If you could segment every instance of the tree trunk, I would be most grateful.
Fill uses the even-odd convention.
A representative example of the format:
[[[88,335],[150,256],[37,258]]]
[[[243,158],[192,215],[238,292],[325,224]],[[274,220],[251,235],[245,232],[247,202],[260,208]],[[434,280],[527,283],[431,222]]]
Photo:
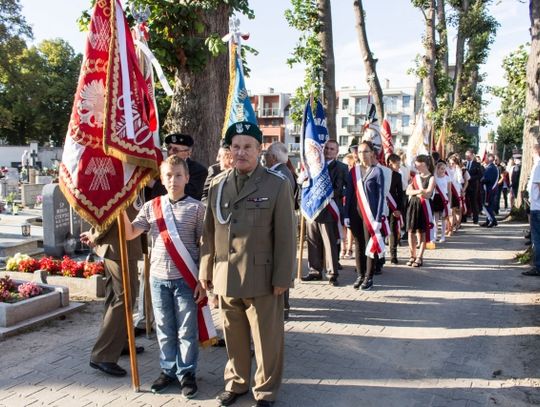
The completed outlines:
[[[323,103],[326,113],[327,126],[329,138],[335,140],[337,139],[336,122],[336,101],[335,78],[335,64],[333,46],[333,39],[331,13],[331,0],[318,0],[318,10],[319,18],[322,24],[322,28],[319,37],[324,56],[323,77],[323,84],[324,90],[323,99]]]
[[[441,66],[444,74],[448,75],[449,71],[448,39],[447,26],[446,22],[445,9],[445,0],[437,0],[437,30],[439,37],[439,50],[438,55]]]
[[[531,49],[528,58],[527,66],[525,120],[523,135],[523,142],[522,163],[519,187],[520,192],[526,190],[528,180],[533,164],[533,146],[538,143],[540,119],[539,115],[540,109],[540,97],[539,93],[540,77],[540,0],[530,0],[530,7],[529,5],[531,25],[530,31],[531,35]],[[521,193],[517,194],[516,205],[518,208],[522,205]]]
[[[466,23],[465,23],[464,19],[469,9],[469,0],[462,0],[459,15],[459,19],[457,36],[456,47],[456,59],[454,81],[454,95],[453,106],[455,110],[461,103],[463,84],[465,78],[463,78],[463,72],[465,49],[465,44],[466,36],[464,32]]]
[[[192,157],[203,164],[208,165],[214,163],[220,143],[229,85],[228,56],[224,54],[217,57],[209,56],[203,71],[194,73],[182,68],[178,68],[175,74],[175,80],[174,93],[164,126],[167,132],[180,132],[190,134],[195,140]],[[209,33],[218,33],[221,37],[228,32],[229,7],[220,5],[217,9],[208,10],[205,14],[207,31],[201,36],[205,36]]]
[[[424,63],[426,70],[426,75],[423,79],[423,90],[425,107],[424,111],[428,114],[434,112],[436,108],[435,70],[436,54],[435,31],[435,0],[428,0],[428,6],[427,13],[425,13],[426,27],[425,42],[425,50]]]
[[[365,13],[362,2],[361,0],[356,0],[353,4],[355,14],[357,34],[361,52],[363,59],[366,72],[366,79],[373,97],[377,112],[377,116],[381,124],[384,117],[384,113],[383,94],[379,79],[377,75],[376,68],[377,59],[374,59],[370,50],[366,32],[365,19]]]

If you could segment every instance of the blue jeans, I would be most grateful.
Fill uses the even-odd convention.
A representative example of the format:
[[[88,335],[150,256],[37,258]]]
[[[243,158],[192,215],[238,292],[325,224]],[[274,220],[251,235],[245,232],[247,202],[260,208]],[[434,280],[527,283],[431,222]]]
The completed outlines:
[[[193,292],[185,282],[184,279],[166,280],[150,277],[152,302],[156,326],[156,331],[160,352],[160,366],[163,372],[170,377],[176,377],[180,380],[189,372],[195,374],[198,356],[197,306],[193,298]]]
[[[532,210],[530,213],[530,220],[531,240],[533,249],[534,257],[534,265],[536,270],[540,272],[540,253],[536,250],[540,250],[540,210]]]

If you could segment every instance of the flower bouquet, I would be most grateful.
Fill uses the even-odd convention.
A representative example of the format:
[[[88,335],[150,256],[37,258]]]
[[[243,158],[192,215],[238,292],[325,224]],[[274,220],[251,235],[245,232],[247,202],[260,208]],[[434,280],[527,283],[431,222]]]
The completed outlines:
[[[0,278],[0,302],[14,302],[33,297],[37,296],[43,293],[43,288],[37,284],[33,282],[28,282],[17,285],[11,280],[9,276],[5,276],[7,277]]]

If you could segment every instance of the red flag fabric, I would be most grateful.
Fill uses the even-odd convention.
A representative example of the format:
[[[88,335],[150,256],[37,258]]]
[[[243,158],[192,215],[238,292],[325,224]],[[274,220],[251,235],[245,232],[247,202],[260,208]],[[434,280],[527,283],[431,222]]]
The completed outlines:
[[[394,148],[393,144],[391,127],[390,124],[386,118],[383,121],[381,129],[381,135],[383,148],[385,156],[389,156],[388,155],[393,153],[393,148]]]
[[[123,209],[134,201],[140,189],[157,174],[159,152],[152,137],[153,123],[155,124],[155,110],[137,62],[132,38],[120,3],[116,0],[96,2],[88,34],[85,53],[65,142],[59,177],[60,187],[67,199],[82,217],[99,230],[105,229],[113,222]]]

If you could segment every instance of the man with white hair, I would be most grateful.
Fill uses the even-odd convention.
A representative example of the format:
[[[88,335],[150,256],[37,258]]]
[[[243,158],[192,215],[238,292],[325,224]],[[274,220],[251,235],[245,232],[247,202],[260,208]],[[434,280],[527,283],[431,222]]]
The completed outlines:
[[[293,194],[296,190],[296,181],[293,175],[289,169],[286,164],[288,160],[288,150],[284,143],[280,142],[273,142],[268,148],[264,155],[265,162],[265,166],[271,170],[278,171],[288,179],[290,183]]]

